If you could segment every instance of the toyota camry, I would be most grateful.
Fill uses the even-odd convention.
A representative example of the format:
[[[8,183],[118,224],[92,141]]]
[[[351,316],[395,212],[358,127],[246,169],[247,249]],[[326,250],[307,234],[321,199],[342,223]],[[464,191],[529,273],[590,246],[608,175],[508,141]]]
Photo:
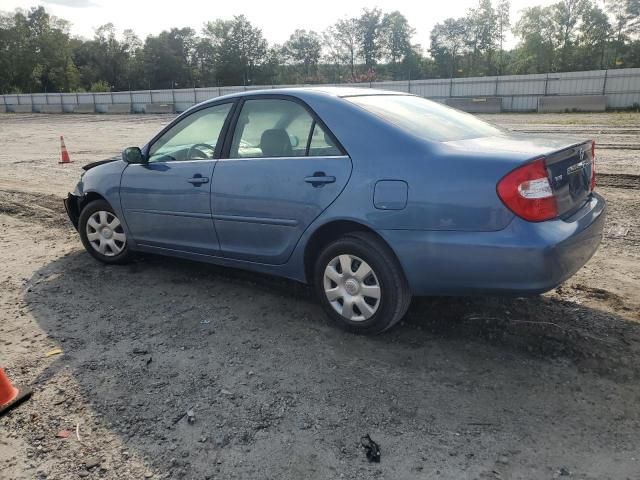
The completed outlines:
[[[345,329],[359,333],[381,333],[404,317],[413,295],[528,295],[549,291],[570,277],[590,259],[600,243],[605,215],[605,200],[595,192],[595,142],[589,139],[551,138],[509,133],[475,117],[421,97],[396,92],[343,88],[299,88],[248,92],[221,97],[196,105],[175,119],[144,146],[125,148],[121,159],[96,162],[85,167],[81,179],[64,204],[87,252],[103,263],[126,263],[137,251],[167,255],[267,273],[311,284],[325,312]]]

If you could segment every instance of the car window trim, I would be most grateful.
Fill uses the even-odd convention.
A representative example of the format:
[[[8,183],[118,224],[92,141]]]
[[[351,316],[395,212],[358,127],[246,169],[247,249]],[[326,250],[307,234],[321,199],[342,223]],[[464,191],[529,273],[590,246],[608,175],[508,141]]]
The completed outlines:
[[[307,140],[306,146],[305,157],[309,157],[310,148],[312,140],[313,135],[317,124],[314,118],[312,122],[312,123]]]
[[[142,153],[146,164],[149,160],[149,154],[152,147],[163,135],[180,122],[194,114],[206,109],[231,104],[230,108],[222,128],[219,134],[214,152],[213,158],[209,159],[177,160],[172,160],[161,162],[152,162],[155,163],[162,163],[192,161],[208,161],[220,159],[222,151],[224,139],[226,138],[230,123],[239,102],[239,98],[232,98],[199,105],[191,109],[180,115],[173,120],[151,139],[144,148]]]
[[[349,154],[332,132],[312,108],[303,100],[295,96],[284,94],[254,94],[242,96],[238,98],[233,110],[233,114],[222,147],[222,152],[219,159],[225,160],[271,158],[316,158],[339,157],[349,157]],[[315,124],[319,124],[330,137],[340,152],[340,155],[324,156],[283,157],[240,157],[231,159],[229,155],[234,133],[237,127],[237,123],[241,112],[245,102],[249,100],[259,100],[261,99],[275,99],[295,102],[303,107],[311,116]]]
[[[226,158],[222,158],[219,160],[271,160],[300,159],[347,159],[351,158],[347,155],[342,154],[338,155],[325,155],[303,156],[284,156],[268,157],[248,157]]]

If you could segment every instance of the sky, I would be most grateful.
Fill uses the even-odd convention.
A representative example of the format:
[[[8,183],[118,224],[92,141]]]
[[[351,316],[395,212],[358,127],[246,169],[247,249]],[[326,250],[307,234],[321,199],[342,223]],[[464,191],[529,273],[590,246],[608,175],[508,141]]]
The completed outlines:
[[[95,27],[112,22],[118,31],[130,28],[141,38],[175,27],[192,27],[199,33],[205,21],[218,18],[229,19],[234,15],[245,14],[253,24],[261,28],[266,39],[271,43],[283,43],[296,28],[321,32],[340,18],[358,15],[364,7],[371,8],[376,6],[386,12],[398,10],[408,18],[409,22],[416,30],[413,41],[422,45],[423,49],[429,48],[431,27],[446,18],[463,16],[469,8],[477,5],[478,0],[368,0],[319,0],[308,2],[301,0],[245,0],[240,2],[226,1],[181,0],[170,2],[158,0],[0,0],[0,11],[10,12],[17,8],[27,9],[42,4],[51,14],[70,21],[72,34],[86,38],[92,38]],[[519,16],[518,11],[534,5],[548,5],[558,0],[511,0],[511,12],[512,20]],[[507,42],[508,48],[516,44],[512,36]]]

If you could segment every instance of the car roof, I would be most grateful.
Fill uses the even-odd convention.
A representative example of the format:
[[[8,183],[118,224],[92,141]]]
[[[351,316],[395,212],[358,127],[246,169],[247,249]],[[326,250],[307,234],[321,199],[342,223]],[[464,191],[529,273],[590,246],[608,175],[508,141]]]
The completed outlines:
[[[214,98],[202,103],[209,103],[218,102],[222,100],[247,96],[260,95],[289,95],[303,99],[313,97],[330,97],[337,98],[357,96],[390,95],[411,95],[405,92],[374,89],[367,87],[352,87],[330,86],[307,86],[303,87],[276,88],[262,89],[251,89]]]

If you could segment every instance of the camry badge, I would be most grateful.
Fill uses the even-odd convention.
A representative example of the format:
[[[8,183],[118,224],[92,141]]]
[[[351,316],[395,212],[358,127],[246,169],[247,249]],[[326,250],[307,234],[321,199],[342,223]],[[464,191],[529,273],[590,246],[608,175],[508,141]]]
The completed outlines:
[[[583,160],[581,161],[568,167],[567,170],[567,174],[569,175],[578,171],[584,169],[591,164],[591,160]]]

